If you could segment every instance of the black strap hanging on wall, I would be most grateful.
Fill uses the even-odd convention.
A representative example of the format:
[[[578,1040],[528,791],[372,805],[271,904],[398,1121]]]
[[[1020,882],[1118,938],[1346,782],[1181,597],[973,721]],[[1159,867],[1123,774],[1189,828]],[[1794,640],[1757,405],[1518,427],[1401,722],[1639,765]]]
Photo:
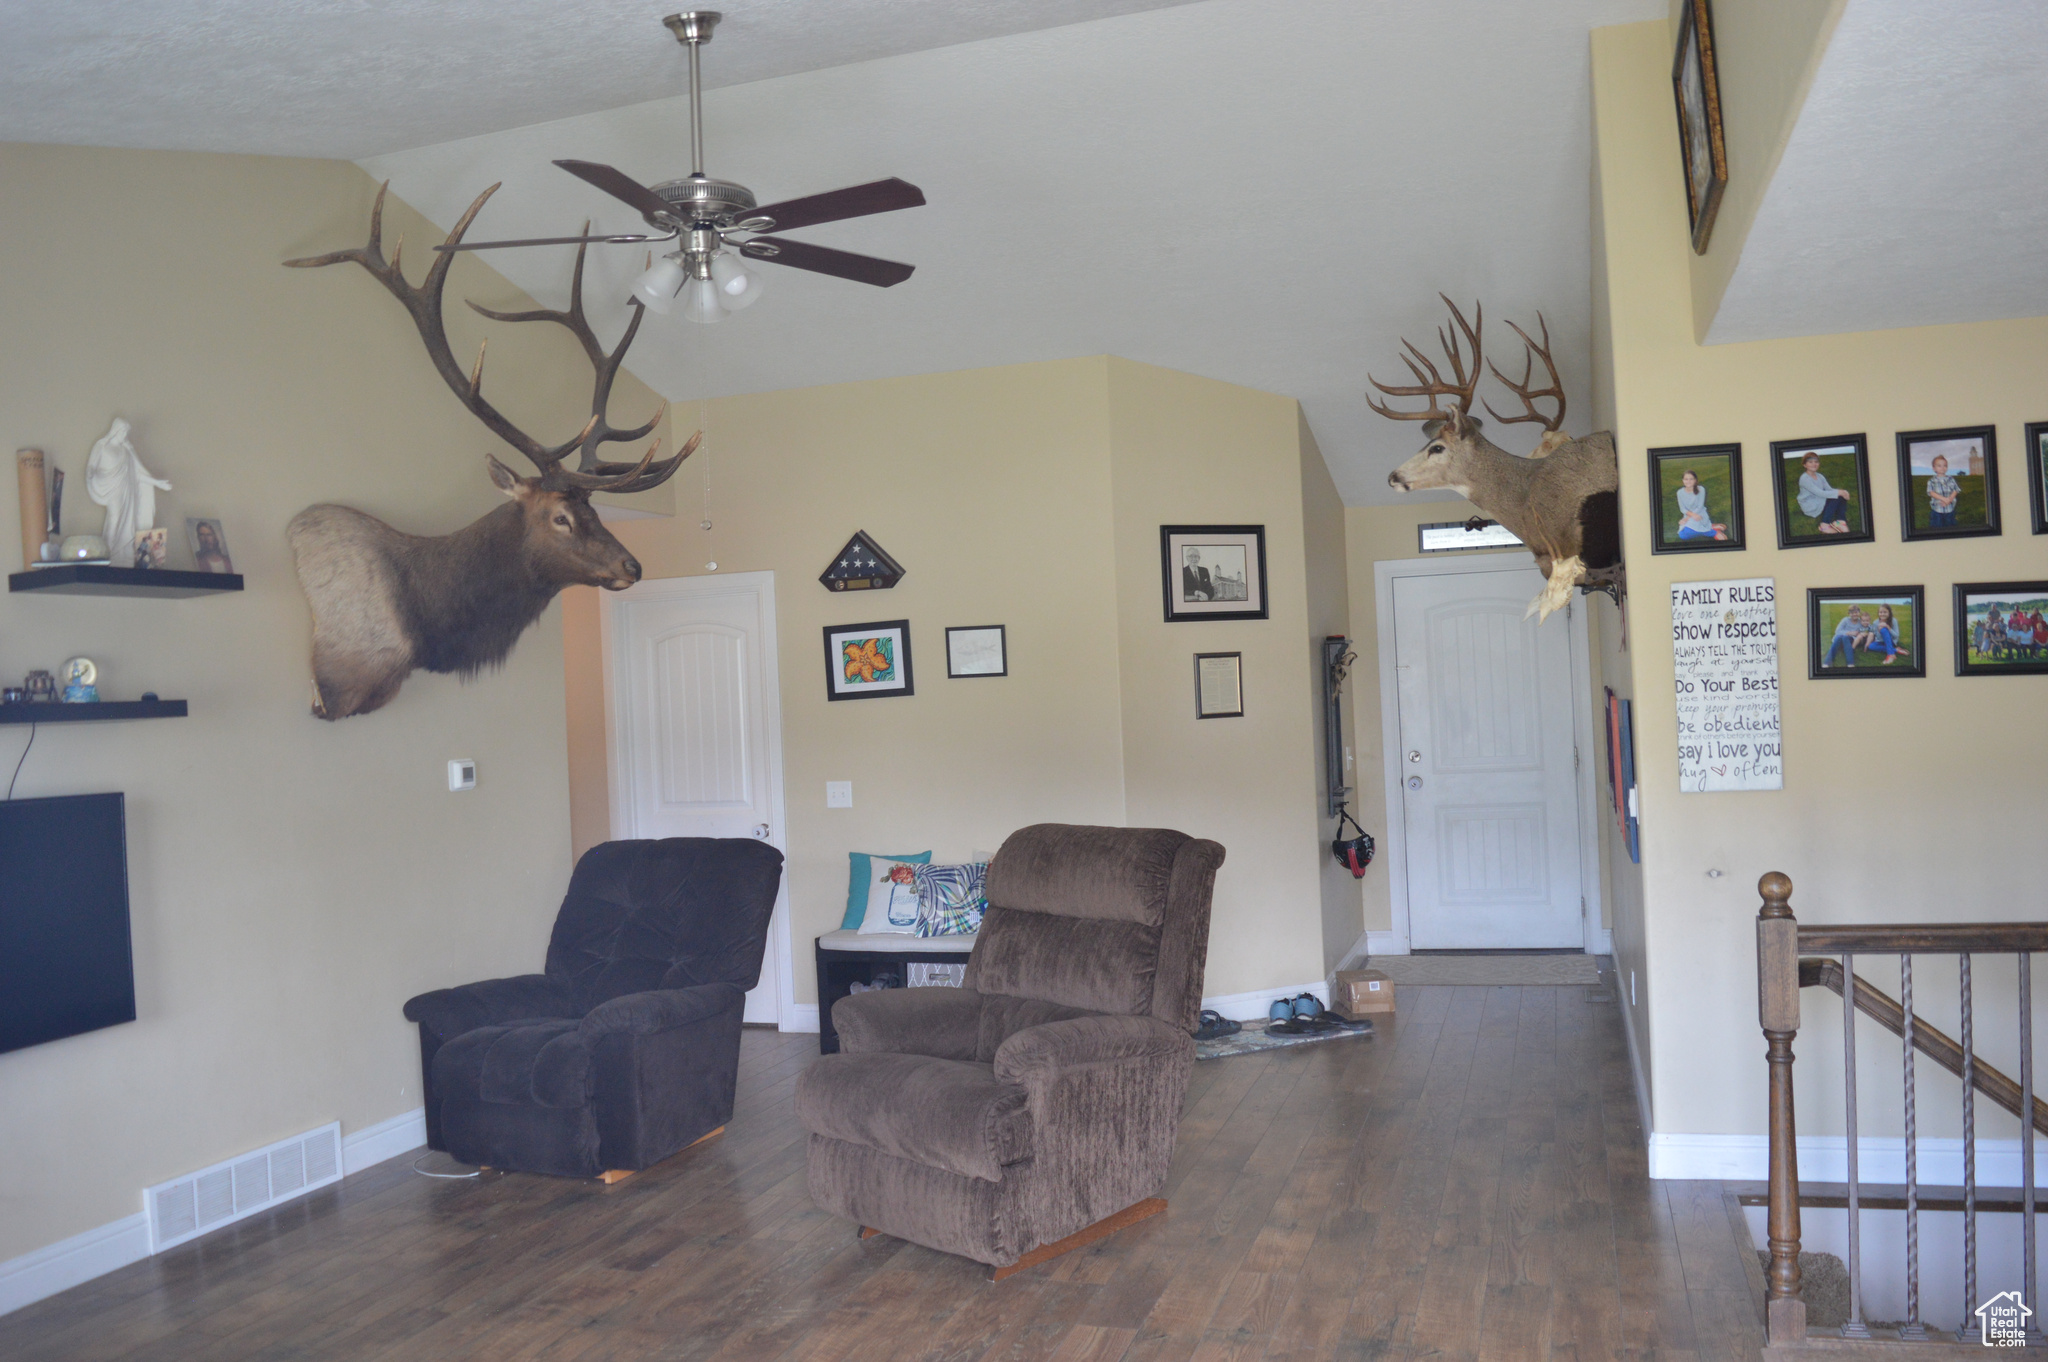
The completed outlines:
[[[1350,838],[1340,836],[1330,843],[1332,854],[1339,864],[1347,867],[1355,878],[1362,879],[1375,854],[1375,841],[1349,813],[1348,808],[1340,804],[1338,808],[1338,834],[1342,833],[1347,822],[1357,835]]]

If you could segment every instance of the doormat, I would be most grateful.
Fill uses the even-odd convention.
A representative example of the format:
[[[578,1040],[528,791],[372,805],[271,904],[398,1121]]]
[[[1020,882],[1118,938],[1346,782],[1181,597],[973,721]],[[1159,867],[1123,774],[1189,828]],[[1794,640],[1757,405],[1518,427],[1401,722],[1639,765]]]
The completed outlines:
[[[1260,1052],[1289,1046],[1307,1044],[1349,1037],[1373,1035],[1373,1030],[1342,1029],[1318,1034],[1286,1035],[1269,1034],[1266,1029],[1269,1023],[1262,1021],[1247,1021],[1239,1033],[1197,1043],[1197,1059],[1211,1059]]]
[[[1371,957],[1367,967],[1384,973],[1398,986],[1599,985],[1600,979],[1595,956],[1580,954],[1413,955]]]

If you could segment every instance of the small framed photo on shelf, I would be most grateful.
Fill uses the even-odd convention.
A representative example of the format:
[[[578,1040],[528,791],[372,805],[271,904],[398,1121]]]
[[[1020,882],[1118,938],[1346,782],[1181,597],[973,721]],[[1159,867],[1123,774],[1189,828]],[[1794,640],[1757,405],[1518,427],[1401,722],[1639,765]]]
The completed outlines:
[[[1680,146],[1687,194],[1692,246],[1696,254],[1705,254],[1728,175],[1711,15],[1708,0],[1681,0],[1679,31],[1672,76],[1681,136]]]
[[[2032,532],[2037,535],[2048,534],[2048,422],[2029,423],[2025,426],[2026,450]]]
[[[1243,716],[1241,652],[1195,653],[1196,718],[1203,719]]]
[[[1869,484],[1866,438],[1862,433],[1807,440],[1778,441],[1771,444],[1771,465],[1779,548],[1871,541],[1874,537],[1868,497]]]
[[[823,631],[828,679],[827,699],[833,701],[914,694],[909,621],[897,620],[825,627]]]
[[[1959,583],[1954,586],[1954,608],[1956,675],[1961,676],[2048,673],[2048,580],[2009,582]]]
[[[1654,448],[1648,451],[1653,509],[1653,553],[1678,553],[1744,549],[1745,523],[1740,444]]]
[[[950,627],[946,629],[948,678],[999,677],[1007,676],[1006,640],[1005,625]]]
[[[1263,525],[1175,526],[1161,526],[1162,580],[1166,622],[1268,619]]]
[[[1923,588],[1914,585],[1842,588],[1812,588],[1807,592],[1809,671],[1810,679],[1901,676],[1925,677]]]
[[[133,539],[133,567],[143,570],[164,570],[167,566],[167,528],[157,527],[152,529],[135,531]]]
[[[234,569],[228,551],[221,522],[216,518],[186,518],[187,541],[194,555],[196,571],[233,575]]]
[[[1903,539],[1908,540],[1996,535],[2000,534],[1995,427],[1981,426],[1899,433],[1897,439]]]

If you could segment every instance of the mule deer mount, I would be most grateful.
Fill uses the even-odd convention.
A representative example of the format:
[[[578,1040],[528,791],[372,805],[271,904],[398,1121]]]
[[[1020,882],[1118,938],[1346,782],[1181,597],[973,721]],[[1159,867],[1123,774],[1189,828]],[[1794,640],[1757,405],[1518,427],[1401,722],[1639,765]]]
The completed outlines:
[[[1448,297],[1440,294],[1451,315],[1452,327],[1437,333],[1451,376],[1447,381],[1429,356],[1405,338],[1403,361],[1417,382],[1391,386],[1366,375],[1370,384],[1388,397],[1427,398],[1428,406],[1421,411],[1401,410],[1366,397],[1373,410],[1390,419],[1424,421],[1425,447],[1388,476],[1389,485],[1402,492],[1450,488],[1517,535],[1532,551],[1548,585],[1529,607],[1543,619],[1567,603],[1573,587],[1611,593],[1618,602],[1625,587],[1618,510],[1618,457],[1612,433],[1602,432],[1575,439],[1562,431],[1566,402],[1546,326],[1539,313],[1540,343],[1509,321],[1524,347],[1525,371],[1518,383],[1483,358],[1483,309],[1477,305],[1470,324]],[[1502,424],[1538,422],[1546,430],[1532,456],[1524,459],[1498,447],[1480,433],[1483,422],[1469,413],[1483,374],[1481,365],[1522,401],[1522,413],[1505,416],[1482,404]],[[1549,375],[1546,386],[1534,385],[1534,365],[1540,359]],[[1538,406],[1551,401],[1556,409],[1547,416]]]
[[[362,266],[406,307],[437,371],[470,413],[535,466],[538,476],[522,477],[490,454],[484,458],[489,477],[509,502],[452,534],[432,538],[405,534],[360,511],[336,505],[313,505],[292,518],[287,533],[313,616],[314,715],[333,721],[385,706],[415,668],[470,677],[500,663],[563,587],[582,584],[622,591],[640,578],[641,566],[599,520],[589,500],[592,491],[631,493],[659,487],[697,447],[701,432],[671,457],[657,462],[658,439],[636,464],[601,459],[602,445],[646,439],[661,423],[666,403],[646,423],[624,430],[611,425],[606,416],[614,380],[645,314],[637,300],[621,340],[607,352],[585,318],[582,299],[584,251],[578,248],[567,309],[503,312],[468,304],[486,318],[511,323],[540,321],[563,325],[576,339],[595,372],[590,419],[573,438],[550,446],[519,429],[483,396],[484,347],[466,376],[452,353],[443,318],[443,290],[454,253],[437,252],[420,286],[410,285],[401,270],[402,237],[386,261],[380,241],[386,185],[376,197],[366,246],[283,262],[291,268],[316,268],[349,261]],[[498,186],[478,195],[447,238],[456,245]],[[563,466],[572,451],[579,456],[574,470]]]

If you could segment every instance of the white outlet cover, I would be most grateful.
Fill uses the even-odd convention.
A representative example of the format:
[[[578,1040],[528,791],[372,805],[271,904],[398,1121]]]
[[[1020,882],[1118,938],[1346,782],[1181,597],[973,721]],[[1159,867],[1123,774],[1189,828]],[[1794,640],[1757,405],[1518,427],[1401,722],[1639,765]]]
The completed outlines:
[[[850,808],[853,804],[852,781],[827,781],[826,786],[826,808]]]
[[[448,763],[448,789],[452,792],[473,790],[476,785],[476,764],[473,759],[451,759]]]

